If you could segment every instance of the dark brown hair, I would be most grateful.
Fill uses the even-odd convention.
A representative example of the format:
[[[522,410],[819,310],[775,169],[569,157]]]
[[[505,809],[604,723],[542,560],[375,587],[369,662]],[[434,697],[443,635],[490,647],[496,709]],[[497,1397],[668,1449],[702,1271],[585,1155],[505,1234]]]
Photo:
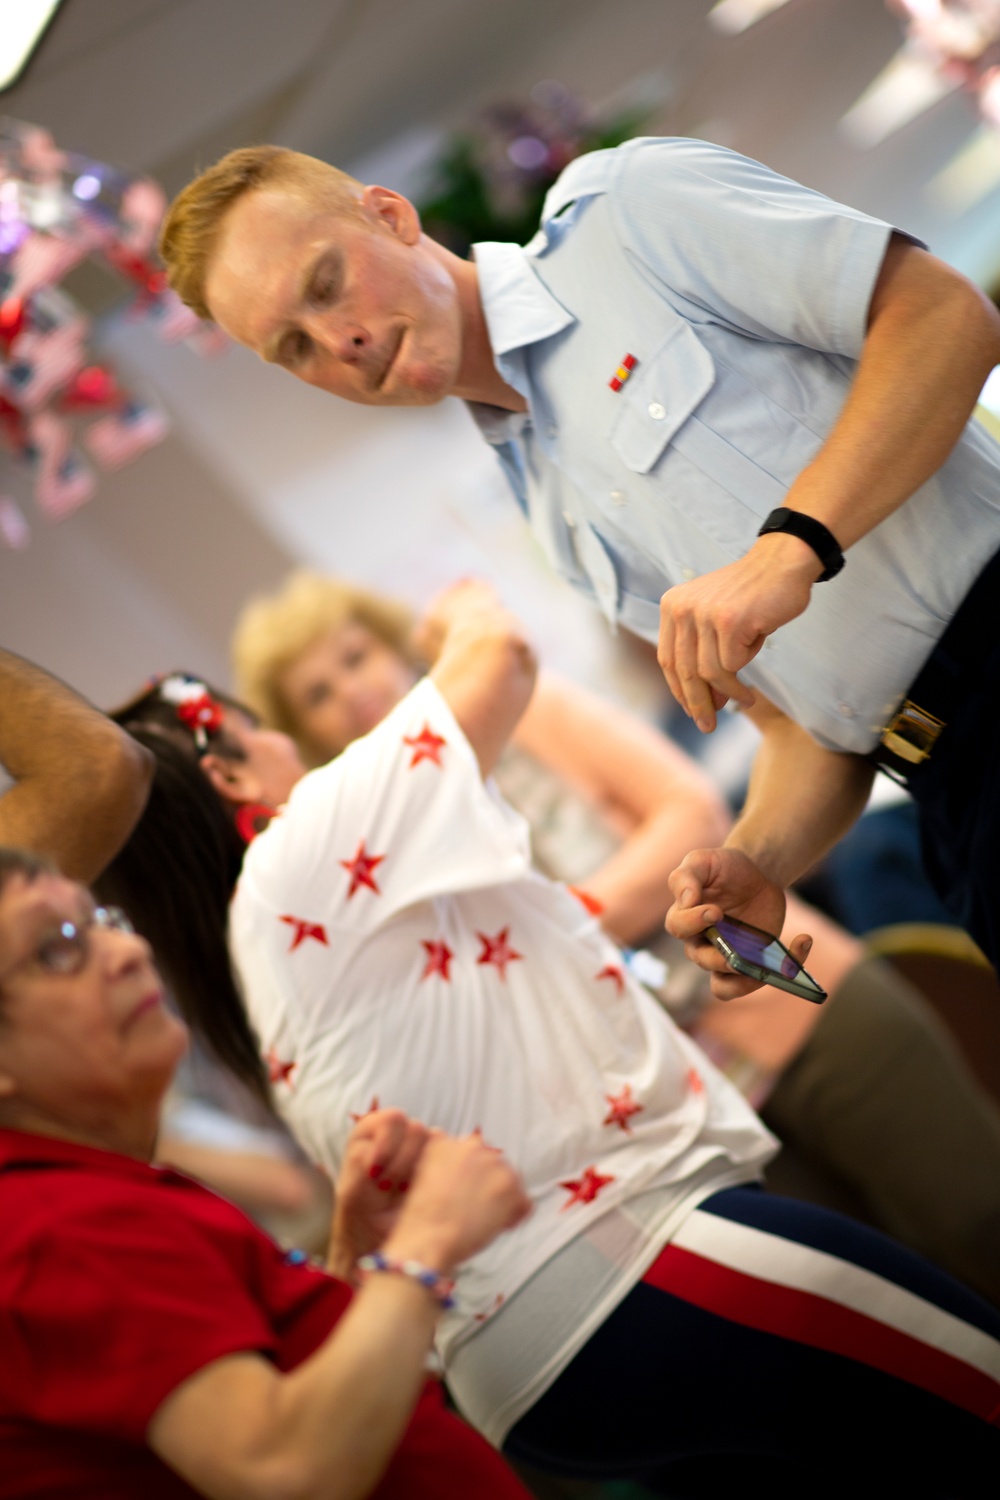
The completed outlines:
[[[111,716],[153,754],[155,767],[148,803],[129,840],[94,885],[100,900],[122,906],[151,946],[187,1023],[215,1056],[266,1103],[270,1099],[266,1072],[230,960],[226,937],[229,902],[241,869],[245,848],[229,810],[201,769],[194,735],[178,721],[175,706],[158,700],[155,688]],[[221,731],[211,735],[212,753],[242,759],[242,751]],[[233,703],[210,688],[213,697]]]
[[[28,851],[0,845],[0,894],[11,879],[18,875],[29,882],[44,874],[57,874],[57,869],[52,861]]]

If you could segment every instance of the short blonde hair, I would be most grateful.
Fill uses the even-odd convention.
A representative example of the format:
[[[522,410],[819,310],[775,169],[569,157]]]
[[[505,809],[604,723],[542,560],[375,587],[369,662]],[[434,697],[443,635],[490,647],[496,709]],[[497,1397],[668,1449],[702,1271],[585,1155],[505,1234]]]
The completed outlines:
[[[311,202],[326,202],[333,211],[355,216],[360,210],[359,198],[364,186],[351,176],[314,157],[270,144],[233,150],[187,185],[173,201],[161,230],[159,250],[166,267],[169,284],[189,307],[205,319],[212,317],[205,298],[205,280],[224,216],[244,194],[268,186],[281,186],[297,192]]]
[[[268,724],[293,736],[308,763],[323,763],[330,754],[310,744],[280,690],[279,679],[287,668],[309,647],[328,631],[353,621],[362,624],[418,671],[424,666],[411,646],[414,615],[404,604],[348,583],[303,570],[290,574],[275,593],[251,599],[239,615],[233,637],[232,650],[238,697]]]

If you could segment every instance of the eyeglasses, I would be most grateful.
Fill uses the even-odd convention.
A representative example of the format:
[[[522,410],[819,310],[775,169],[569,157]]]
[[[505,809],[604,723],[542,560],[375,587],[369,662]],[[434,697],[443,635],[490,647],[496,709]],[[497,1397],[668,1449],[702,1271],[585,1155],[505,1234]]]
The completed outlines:
[[[97,927],[128,933],[134,933],[134,926],[123,910],[115,906],[95,908],[78,922],[64,921],[41,941],[33,952],[10,968],[0,978],[0,982],[6,981],[13,973],[29,964],[37,964],[45,973],[62,977],[69,977],[81,972],[89,956],[88,934],[92,928]]]

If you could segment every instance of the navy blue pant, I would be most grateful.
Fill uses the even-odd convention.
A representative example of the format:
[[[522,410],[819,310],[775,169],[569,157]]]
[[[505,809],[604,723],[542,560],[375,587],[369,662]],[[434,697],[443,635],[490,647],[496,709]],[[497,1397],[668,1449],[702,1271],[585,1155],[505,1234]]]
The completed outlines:
[[[908,779],[908,787],[918,806],[924,865],[937,894],[957,922],[975,939],[994,965],[1000,970],[1000,690],[1000,647],[984,648],[982,661],[968,668],[961,677],[966,692],[930,756]]]
[[[513,1428],[503,1450],[514,1459],[576,1477],[632,1479],[668,1496],[802,1495],[987,1496],[1000,1486],[1000,1314],[955,1280],[878,1232],[815,1206],[775,1197],[752,1187],[722,1191],[701,1204],[647,1273],[538,1402]]]

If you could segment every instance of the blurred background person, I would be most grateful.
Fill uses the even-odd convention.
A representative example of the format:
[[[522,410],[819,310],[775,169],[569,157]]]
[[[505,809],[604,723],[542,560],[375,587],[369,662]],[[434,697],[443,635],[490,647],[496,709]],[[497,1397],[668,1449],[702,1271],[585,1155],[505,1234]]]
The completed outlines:
[[[51,861],[72,878],[90,880],[99,873],[126,840],[145,803],[153,771],[152,758],[142,747],[71,689],[38,666],[0,648],[0,772],[7,772],[7,786],[0,785],[0,844],[16,845]]]

